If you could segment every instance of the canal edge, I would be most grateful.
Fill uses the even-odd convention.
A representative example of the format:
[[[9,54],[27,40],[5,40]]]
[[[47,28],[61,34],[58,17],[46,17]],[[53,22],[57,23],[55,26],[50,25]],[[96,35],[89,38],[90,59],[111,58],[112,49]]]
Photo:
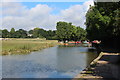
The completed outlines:
[[[111,64],[116,63],[114,62],[120,61],[120,53],[109,53],[101,52],[98,56],[98,57],[93,60],[88,67],[87,67],[83,70],[76,76],[72,79],[75,80],[94,80],[92,79],[99,80],[103,80],[105,78],[114,79],[115,80],[120,79],[119,76],[120,76],[119,73],[120,73],[118,69],[118,71],[112,71],[114,72],[118,72],[118,74],[114,74],[114,75],[110,73],[108,73],[109,71],[107,73],[107,75],[111,75],[110,76],[106,76],[106,74],[105,72],[104,76],[99,75],[101,74],[97,75],[96,74],[96,73],[103,72],[107,70],[109,66],[110,68]],[[103,60],[107,58],[103,56],[108,56],[106,57],[110,60]],[[112,59],[114,56],[116,58]],[[99,68],[101,70],[96,70]],[[116,66],[119,67],[120,67],[120,65]],[[110,56],[113,56],[112,58]]]

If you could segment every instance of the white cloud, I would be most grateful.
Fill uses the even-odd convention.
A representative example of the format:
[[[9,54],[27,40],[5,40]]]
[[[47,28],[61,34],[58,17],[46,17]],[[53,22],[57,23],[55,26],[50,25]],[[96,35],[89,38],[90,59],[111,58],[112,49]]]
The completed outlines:
[[[85,15],[84,8],[82,8],[82,5],[76,5],[74,6],[73,6],[68,9],[61,11],[61,14],[64,20],[70,22],[72,22],[74,25],[84,27],[83,24],[84,24],[83,20],[85,19],[84,16]]]
[[[52,8],[47,5],[43,4],[39,4],[34,7],[30,9],[29,9],[25,6],[21,5],[23,4],[17,3],[11,3],[7,2],[3,3],[3,12],[2,10],[3,14],[2,21],[3,23],[2,24],[3,28],[6,28],[10,30],[13,27],[17,29],[18,29],[22,28],[27,30],[35,27],[38,27],[46,29],[55,29],[56,23],[56,22],[61,21],[63,21],[72,22],[74,25],[83,27],[84,29],[85,27],[84,23],[85,21],[85,14],[87,11],[89,7],[89,3],[90,4],[94,5],[93,4],[92,0],[86,2],[81,5],[74,5],[68,8],[69,9],[61,10],[60,14],[54,15],[50,13],[54,10]]]
[[[11,29],[11,27],[15,27],[17,29],[22,28],[26,29],[30,29],[34,27],[41,27],[47,29],[55,29],[54,26],[56,25],[53,25],[57,18],[57,16],[54,16],[49,13],[52,11],[52,8],[48,7],[50,6],[44,5],[40,5],[42,4],[36,5],[36,7],[29,9],[28,9],[24,6],[20,5],[22,4],[16,3],[4,3],[3,8],[4,6],[3,13],[3,28],[6,28]]]
[[[2,0],[2,2],[84,2],[88,0],[86,0]]]
[[[21,5],[23,4],[13,2],[9,3],[10,2],[4,2],[6,3],[2,3],[2,9],[3,7],[2,14],[5,16],[22,16],[26,13],[27,9],[26,6]]]
[[[2,2],[16,2],[18,0],[2,0]]]
[[[63,20],[70,22],[72,22],[74,25],[79,26],[83,28],[85,28],[85,24],[84,26],[85,20],[85,15],[87,11],[89,8],[89,6],[94,4],[92,0],[91,0],[89,1],[88,1],[81,5],[75,5],[65,10],[63,10],[62,9],[61,14],[63,18]]]
[[[83,5],[84,10],[87,11],[89,9],[90,5],[93,6],[94,5],[94,1],[93,3],[94,0],[88,0],[90,1],[86,1]]]

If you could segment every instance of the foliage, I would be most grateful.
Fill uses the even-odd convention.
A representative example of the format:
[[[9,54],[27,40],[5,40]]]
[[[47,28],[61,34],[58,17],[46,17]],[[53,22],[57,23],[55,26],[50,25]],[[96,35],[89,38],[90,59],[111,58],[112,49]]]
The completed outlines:
[[[75,38],[73,38],[77,40],[75,41],[80,40],[86,40],[86,32],[83,28],[79,27],[76,27],[76,29]]]
[[[9,31],[7,29],[3,29],[5,30],[2,30],[2,38],[9,38]]]
[[[71,38],[71,34],[72,36],[75,31],[75,27],[70,24],[72,23],[62,22],[58,22],[56,27],[57,29],[57,35],[59,39],[65,41],[65,40],[69,40]]]
[[[33,31],[33,37],[35,38],[39,38],[37,37],[41,38],[43,37],[40,33],[40,28],[34,28]]]
[[[11,28],[10,35],[11,38],[14,38],[15,36],[15,29],[13,28]]]
[[[51,31],[53,30],[47,30],[49,31],[39,28],[35,28],[32,30],[27,31],[22,29],[20,29],[16,31],[15,30],[14,28],[11,28],[10,33],[7,29],[1,30],[0,29],[1,37],[4,38],[44,38],[48,39],[53,40],[57,39],[56,35],[56,31],[55,30]]]
[[[44,37],[47,39],[52,40],[56,40],[57,39],[56,34],[56,30],[51,31],[53,30],[48,30],[47,32],[46,30],[46,35]]]
[[[0,28],[0,39],[2,36],[2,30]]]
[[[28,32],[29,34],[33,34],[33,30],[29,30]]]
[[[20,29],[16,31],[15,34],[15,38],[27,38],[27,31],[23,30],[24,29]]]
[[[95,2],[95,6],[91,6],[86,15],[86,23],[85,23],[87,27],[86,29],[87,31],[87,38],[91,40],[97,39],[100,40],[104,40],[106,38],[111,38],[117,36],[119,36],[120,34],[120,26],[119,28],[120,22],[120,8],[119,4],[120,6],[119,2]]]
[[[56,39],[55,34],[56,36],[56,31],[49,30],[47,31],[43,29],[39,28],[34,28],[33,30],[29,30],[29,34],[33,34],[32,37],[35,38],[39,38],[37,37],[41,38],[52,39]]]
[[[61,41],[61,40],[64,41],[68,40],[69,42],[71,40],[76,41],[82,39],[84,36],[85,38],[85,32],[86,34],[85,30],[79,27],[77,27],[73,25],[71,24],[73,23],[61,22],[57,22],[57,27],[56,25],[57,31],[56,31],[58,39]]]
[[[58,22],[56,28],[58,29],[56,30],[45,30],[37,27],[33,29],[28,31],[21,29],[17,30],[17,31],[13,28],[11,28],[10,32],[6,29],[2,30],[2,37],[5,38],[46,38],[48,40],[58,40],[56,39],[66,41],[66,40],[70,41],[71,40],[75,41],[82,40],[86,39],[86,32],[83,28],[74,26],[74,25],[71,24],[73,23],[62,22]]]

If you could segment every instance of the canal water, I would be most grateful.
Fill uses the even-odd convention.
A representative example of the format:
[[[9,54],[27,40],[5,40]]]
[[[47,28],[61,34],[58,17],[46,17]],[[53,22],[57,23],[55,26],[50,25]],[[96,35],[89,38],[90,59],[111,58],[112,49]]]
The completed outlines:
[[[23,55],[12,55],[2,56],[2,77],[5,78],[72,78],[76,76],[81,71],[86,67],[87,67],[92,60],[97,56],[96,52],[89,52],[89,47],[62,47],[57,46],[53,47],[41,50],[41,51],[32,52],[31,54]]]

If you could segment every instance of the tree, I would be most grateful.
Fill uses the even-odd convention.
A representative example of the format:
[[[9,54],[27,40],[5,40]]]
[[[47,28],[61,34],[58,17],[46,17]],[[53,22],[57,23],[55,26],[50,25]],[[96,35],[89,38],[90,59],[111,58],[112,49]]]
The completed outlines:
[[[73,32],[74,34],[76,30],[75,31],[75,26],[72,25],[72,23],[62,22],[57,22],[57,27],[56,25],[57,30],[56,33],[57,31],[57,36],[59,39],[60,40],[64,41],[65,43],[66,40],[70,40],[72,35],[73,36],[74,36]]]
[[[91,7],[90,8],[87,13],[86,16],[86,22],[87,30],[86,28],[88,35],[87,33],[87,37],[91,40],[92,40],[96,39],[101,40],[109,36],[109,37],[113,37],[115,35],[116,31],[117,31],[118,35],[119,34],[117,30],[118,30],[120,29],[118,27],[120,26],[114,25],[116,22],[115,18],[118,13],[120,10],[118,10],[118,6],[119,6],[118,2],[101,2],[103,3],[99,2],[95,2],[95,6]],[[98,35],[95,35],[96,34]]]
[[[47,34],[46,30],[40,28],[39,31],[39,33],[41,36],[46,38],[46,34]]]
[[[23,30],[24,29],[20,29],[15,32],[15,37],[18,38],[27,38],[27,31]]]
[[[2,30],[0,28],[0,38],[2,38]]]
[[[5,30],[2,30],[2,38],[9,38],[10,34],[9,36],[9,31],[7,29],[3,29]]]
[[[86,32],[83,28],[79,27],[75,28],[77,29],[76,32],[76,39],[79,40],[86,40]]]
[[[45,37],[43,38],[50,39],[56,39],[56,31],[49,30],[47,31],[43,29],[39,28],[34,28],[33,30],[29,30],[29,32],[27,33],[32,34],[34,35],[31,37],[37,38],[37,37],[41,38]]]
[[[41,29],[39,28],[34,28],[33,31],[33,37],[36,38],[43,38],[43,37],[40,33]]]
[[[76,41],[84,39],[86,39],[86,32],[83,28],[74,26],[74,25],[71,24],[73,23],[62,22],[58,22],[56,27],[57,29],[57,31],[56,31],[58,39],[64,41],[65,43],[66,40],[70,41],[71,40]]]
[[[0,37],[7,38],[44,38],[52,40],[56,40],[57,39],[56,34],[56,30],[49,30],[47,31],[43,29],[39,28],[34,28],[33,30],[29,30],[28,32],[25,30],[24,29],[20,29],[16,31],[15,30],[14,28],[11,28],[10,33],[7,29],[1,30],[0,31]],[[2,33],[3,31],[3,35]]]
[[[29,34],[33,34],[33,30],[29,30],[28,32]]]
[[[120,37],[120,26],[119,28],[120,24],[120,8],[114,11],[114,15],[116,15],[115,18],[115,23],[112,25],[116,26],[114,28],[114,33],[115,35]]]
[[[11,38],[15,38],[15,29],[13,28],[11,28],[10,35]]]
[[[109,46],[118,47],[118,43],[120,43],[120,3],[118,2],[97,2],[98,0],[95,3],[95,5],[91,7],[90,8],[87,13],[86,16],[86,24],[85,22],[87,29],[86,27],[87,34],[87,38],[91,40],[93,40],[97,39],[102,41],[102,44]]]
[[[56,31],[55,30],[51,31],[53,30],[48,30],[47,32],[46,30],[46,34],[45,38],[47,39],[54,40],[52,39],[57,39],[56,35]]]

